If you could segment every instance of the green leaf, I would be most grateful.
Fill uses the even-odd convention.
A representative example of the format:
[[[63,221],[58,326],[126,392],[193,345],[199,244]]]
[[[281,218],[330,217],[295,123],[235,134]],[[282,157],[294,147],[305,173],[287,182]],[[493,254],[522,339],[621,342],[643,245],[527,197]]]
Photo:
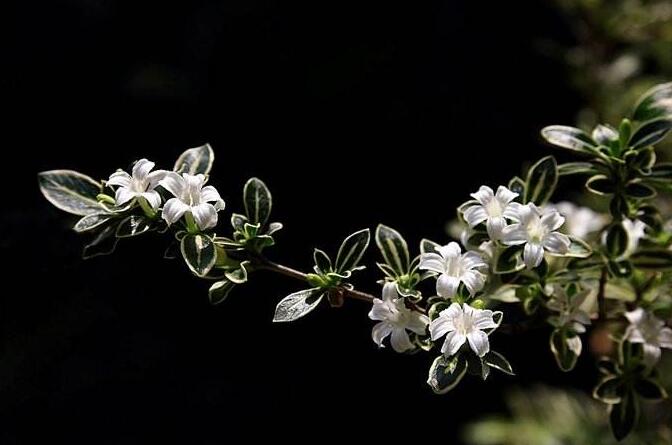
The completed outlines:
[[[235,213],[234,212],[231,216],[231,224],[234,229],[238,231],[244,231],[244,226],[247,222],[248,224],[248,219],[246,216]]]
[[[202,277],[206,276],[215,264],[216,260],[216,249],[213,240],[207,236],[202,234],[187,234],[181,241],[181,252],[184,259],[191,271],[197,276]]]
[[[589,154],[597,154],[597,146],[590,136],[580,129],[566,126],[554,125],[543,128],[541,134],[549,143],[563,148],[577,152]]]
[[[565,176],[579,174],[595,174],[596,170],[591,163],[583,162],[569,162],[571,163],[558,164],[558,176]]]
[[[597,144],[605,146],[610,147],[613,142],[618,141],[619,135],[617,131],[613,128],[609,126],[600,124],[595,127],[592,133],[592,138]]]
[[[569,339],[566,333],[561,330],[555,329],[551,335],[550,340],[550,347],[553,354],[560,369],[565,372],[571,371],[575,366],[579,356],[570,348]]]
[[[657,144],[659,142],[664,139],[672,128],[672,121],[669,117],[648,121],[638,128],[632,136],[629,143],[632,149],[637,149]]]
[[[507,374],[511,375],[515,375],[511,366],[507,359],[502,355],[494,351],[490,351],[483,357],[483,361],[489,366]]]
[[[646,178],[647,180],[664,181],[672,181],[672,163],[659,163],[659,164],[652,166],[650,175]]]
[[[91,243],[85,246],[82,255],[83,259],[89,259],[98,256],[111,254],[115,250],[118,240],[119,239],[115,236],[116,226],[114,225],[109,225],[96,236]]]
[[[38,178],[40,189],[45,198],[56,207],[69,213],[82,216],[104,212],[105,208],[99,203],[96,197],[102,191],[102,184],[83,174],[70,170],[53,170],[39,173]]]
[[[430,253],[438,253],[438,248],[441,247],[440,244],[437,243],[428,239],[422,239],[420,243],[420,248],[421,254]]]
[[[467,370],[467,361],[461,353],[451,358],[447,358],[442,355],[436,358],[430,368],[427,382],[434,392],[438,394],[444,394],[456,387],[464,376]]]
[[[235,283],[232,282],[227,279],[224,279],[215,283],[210,287],[208,294],[210,303],[214,305],[218,304],[224,301],[227,297],[231,290],[235,287]]]
[[[94,213],[83,217],[74,225],[74,230],[79,233],[92,230],[98,228],[110,220],[114,216],[108,213]]]
[[[629,242],[629,238],[628,233],[621,222],[618,222],[613,224],[608,228],[605,240],[606,249],[611,258],[617,258],[623,255],[627,249]]]
[[[323,251],[316,248],[313,255],[314,259],[315,265],[318,269],[320,273],[325,274],[332,271],[332,264],[330,259],[327,254]]]
[[[513,192],[519,195],[516,199],[516,201],[520,201],[525,195],[526,186],[525,182],[520,178],[516,176],[510,180],[508,184],[508,188]]]
[[[607,195],[615,193],[615,186],[612,180],[606,176],[601,174],[599,175],[595,175],[588,179],[585,185],[588,190],[599,195]]]
[[[633,112],[633,119],[639,121],[647,121],[672,114],[672,82],[655,86],[643,94],[638,101]]]
[[[635,383],[634,389],[640,396],[646,399],[659,401],[667,398],[667,393],[665,389],[657,382],[653,380],[649,379],[638,379]]]
[[[621,402],[624,391],[624,386],[622,380],[618,377],[610,375],[600,381],[593,391],[593,397],[607,404],[617,404]]]
[[[250,178],[244,186],[244,204],[247,216],[252,223],[258,223],[263,225],[267,222],[270,215],[272,207],[272,197],[270,192],[264,182],[257,178]]]
[[[142,216],[132,215],[121,221],[117,228],[116,232],[116,236],[119,238],[133,237],[134,236],[140,235],[150,230],[151,230],[151,221]]]
[[[558,177],[557,164],[555,158],[550,155],[541,159],[530,168],[527,177],[526,185],[525,202],[532,202],[538,205],[543,205],[550,199],[557,185]]]
[[[630,259],[635,267],[639,269],[654,270],[672,270],[672,251],[664,249],[644,249],[632,254]]]
[[[386,263],[399,275],[403,275],[408,273],[410,261],[408,247],[406,242],[399,232],[380,223],[376,229],[375,236],[376,243]]]
[[[370,241],[370,231],[368,228],[356,232],[347,237],[342,243],[339,249],[336,260],[335,267],[335,272],[342,272],[354,269],[358,265],[368,246]]]
[[[228,280],[235,284],[242,284],[248,281],[248,274],[246,268],[250,261],[243,261],[237,269],[232,270],[225,272],[225,275]]]
[[[173,171],[180,173],[187,173],[193,175],[201,174],[208,175],[212,167],[214,160],[214,152],[209,144],[205,144],[205,145],[188,149],[179,156],[174,166]]]
[[[637,422],[639,415],[639,408],[636,397],[632,391],[628,391],[623,397],[621,403],[617,404],[611,406],[610,419],[610,424],[615,438],[620,441],[626,437],[634,428]]]
[[[525,265],[522,261],[521,256],[522,246],[511,246],[502,251],[499,255],[494,269],[494,274],[503,274],[516,272],[525,268]]]
[[[273,320],[275,322],[288,322],[296,320],[306,315],[315,309],[322,299],[324,295],[321,289],[316,288],[299,291],[291,294],[279,302],[276,308]]]
[[[579,238],[572,236],[568,236],[571,242],[568,251],[563,255],[564,257],[581,258],[587,258],[591,256],[593,251],[589,244]]]
[[[632,181],[627,184],[625,188],[625,192],[629,197],[639,199],[648,199],[652,198],[656,196],[656,191],[651,187],[647,185],[640,182]]]

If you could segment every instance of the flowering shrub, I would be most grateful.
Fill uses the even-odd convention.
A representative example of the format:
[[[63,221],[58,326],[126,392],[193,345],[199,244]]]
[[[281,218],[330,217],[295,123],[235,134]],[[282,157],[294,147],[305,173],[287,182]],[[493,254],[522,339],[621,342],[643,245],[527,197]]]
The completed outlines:
[[[467,373],[487,380],[492,370],[513,375],[512,365],[491,347],[503,340],[490,338],[498,329],[517,333],[536,325],[551,324],[549,347],[562,371],[571,371],[583,351],[583,336],[589,328],[608,329],[613,353],[597,362],[602,377],[593,395],[609,407],[611,427],[617,440],[627,436],[638,420],[640,399],[658,400],[667,396],[657,379],[656,367],[663,349],[672,347],[672,330],[665,325],[672,315],[670,292],[672,257],[669,215],[661,214],[654,202],[658,191],[672,191],[672,164],[657,163],[654,146],[672,129],[672,82],[650,90],[638,101],[630,118],[622,120],[617,128],[600,124],[590,133],[567,126],[548,126],[541,131],[544,139],[581,160],[559,164],[553,156],[544,157],[529,168],[525,174],[495,188],[484,185],[456,210],[462,230],[461,241],[442,244],[424,239],[413,254],[402,234],[387,226],[379,224],[373,236],[380,255],[382,298],[355,289],[352,281],[372,240],[369,228],[347,235],[335,256],[315,248],[313,271],[306,273],[269,261],[263,252],[275,244],[274,235],[283,225],[271,220],[272,196],[264,182],[254,177],[243,186],[244,213],[232,213],[228,232],[218,222],[225,205],[217,190],[207,183],[215,155],[209,145],[189,149],[180,156],[171,171],[153,169],[155,164],[143,158],[134,164],[131,174],[118,169],[104,182],[64,169],[39,173],[41,192],[56,207],[81,217],[73,229],[94,235],[84,250],[84,258],[111,253],[119,240],[150,232],[171,233],[173,240],[166,253],[167,259],[180,255],[195,276],[213,281],[208,296],[217,305],[255,273],[267,270],[303,281],[306,286],[278,302],[273,321],[286,323],[307,315],[321,303],[339,307],[348,297],[371,303],[369,318],[376,321],[371,339],[382,348],[388,342],[398,354],[425,351],[435,355],[427,381],[432,390],[442,394],[457,386]],[[585,176],[586,192],[608,201],[609,216],[569,202],[550,203],[559,181],[566,176]],[[518,325],[501,325],[507,312],[514,311],[517,304],[528,318]]]

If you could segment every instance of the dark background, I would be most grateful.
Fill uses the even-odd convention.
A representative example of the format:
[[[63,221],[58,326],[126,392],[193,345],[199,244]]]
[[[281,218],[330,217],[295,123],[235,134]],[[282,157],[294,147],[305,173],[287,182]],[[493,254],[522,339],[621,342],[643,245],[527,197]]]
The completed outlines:
[[[537,135],[542,125],[571,122],[579,100],[568,87],[562,65],[538,50],[539,40],[568,40],[567,27],[545,2],[390,1],[180,1],[64,0],[8,3],[3,26],[4,183],[2,221],[3,283],[0,314],[0,444],[30,444],[46,437],[51,443],[144,444],[149,442],[203,444],[246,442],[271,435],[282,441],[348,440],[395,441],[406,438],[454,443],[464,423],[503,408],[503,391],[512,385],[527,386],[539,381],[587,387],[593,382],[582,378],[585,362],[569,377],[557,371],[547,347],[547,333],[521,338],[493,335],[493,347],[507,354],[519,374],[514,378],[497,374],[484,383],[470,377],[448,396],[434,396],[424,382],[433,355],[399,356],[370,342],[369,306],[352,300],[338,311],[324,307],[295,324],[272,325],[274,303],[302,285],[260,273],[219,307],[207,302],[207,284],[190,277],[181,261],[162,261],[163,241],[148,237],[121,243],[115,255],[82,262],[79,252],[85,241],[69,229],[74,221],[41,198],[35,176],[41,169],[70,168],[101,178],[143,156],[169,168],[182,150],[210,141],[218,155],[211,178],[229,206],[220,217],[225,228],[230,211],[240,211],[242,185],[251,174],[263,178],[275,194],[275,219],[286,223],[270,256],[284,263],[308,269],[313,246],[334,252],[340,239],[354,230],[384,222],[401,230],[414,245],[423,237],[447,242],[443,224],[480,184],[498,185],[521,171],[523,162],[550,152]],[[356,281],[364,290],[379,293],[373,266]],[[372,250],[367,265],[372,266],[377,253]]]

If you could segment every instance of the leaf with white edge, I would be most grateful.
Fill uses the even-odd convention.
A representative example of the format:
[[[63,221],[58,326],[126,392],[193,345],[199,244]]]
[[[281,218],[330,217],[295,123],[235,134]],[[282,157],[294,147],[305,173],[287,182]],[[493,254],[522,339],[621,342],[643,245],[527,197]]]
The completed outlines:
[[[298,319],[313,311],[322,300],[324,295],[322,290],[318,288],[312,288],[293,293],[281,300],[276,307],[273,322],[290,322]]]
[[[245,230],[244,229],[244,225],[248,222],[248,218],[246,216],[235,213],[234,212],[231,216],[231,224],[234,230],[241,231]]]
[[[216,249],[213,240],[207,236],[202,234],[187,234],[181,241],[181,252],[184,259],[191,271],[196,275],[200,277],[207,275],[214,265],[216,261]]]
[[[268,235],[271,235],[276,232],[282,229],[283,228],[283,224],[279,222],[273,222],[269,224],[269,226],[267,232]]]
[[[632,149],[637,149],[657,144],[659,142],[664,139],[672,128],[672,119],[668,117],[666,118],[656,119],[645,123],[635,131],[630,140],[629,144]]]
[[[316,248],[313,255],[314,259],[315,265],[319,270],[320,273],[325,274],[332,271],[332,264],[330,259],[327,254],[323,251]]]
[[[398,275],[402,275],[408,273],[409,268],[410,258],[408,247],[406,242],[399,232],[392,228],[379,223],[375,233],[375,237],[376,243],[386,263],[393,268]]]
[[[97,195],[102,191],[102,184],[87,176],[78,172],[70,170],[53,170],[39,173],[38,178],[40,189],[45,198],[56,207],[62,210],[72,214],[84,216],[104,212],[105,208],[97,201]]]
[[[590,136],[580,129],[572,127],[557,125],[544,127],[541,132],[543,138],[552,144],[573,151],[588,154],[597,154],[597,145]]]
[[[632,181],[626,184],[625,190],[625,194],[629,197],[637,199],[650,199],[656,196],[656,191],[651,187],[647,185],[637,181]]]
[[[430,368],[427,382],[434,392],[438,394],[445,394],[457,386],[467,371],[467,360],[460,354],[448,359],[442,355],[435,359]]]
[[[593,175],[597,173],[592,163],[582,162],[568,162],[570,163],[558,164],[558,172],[559,176],[564,176],[580,174],[589,174]]]
[[[369,245],[370,239],[370,231],[368,228],[356,232],[348,236],[342,243],[338,252],[335,264],[335,272],[342,272],[354,269],[360,261]]]
[[[647,121],[658,118],[672,115],[672,82],[655,86],[643,94],[636,105],[633,114],[633,119],[639,121]]]
[[[567,252],[560,256],[575,258],[587,258],[592,255],[593,251],[589,244],[579,238],[572,236],[568,236],[570,240],[570,244],[569,248]],[[553,255],[551,252],[550,254],[552,257]]]
[[[95,213],[83,217],[77,222],[73,228],[77,232],[83,232],[92,230],[101,226],[107,222],[112,218],[112,215],[105,213]]]
[[[621,222],[610,225],[606,232],[605,243],[608,254],[613,258],[617,258],[624,254],[629,244],[629,234]]]
[[[257,178],[250,178],[246,183],[244,187],[244,204],[247,216],[251,223],[257,223],[264,225],[268,220],[271,213],[272,205],[272,197],[270,192],[264,182]]]
[[[496,274],[505,274],[519,271],[525,268],[525,265],[521,258],[522,248],[519,246],[511,246],[501,252],[498,257],[493,272]]]
[[[578,355],[570,345],[569,339],[566,334],[560,330],[554,330],[550,338],[550,347],[558,366],[562,371],[567,372],[571,371],[575,366],[578,359]]]
[[[98,256],[111,254],[115,250],[118,240],[119,239],[115,236],[116,226],[114,225],[109,225],[96,236],[92,242],[85,246],[82,255],[83,259],[88,259]]]
[[[437,243],[428,239],[422,239],[420,243],[420,248],[421,254],[430,253],[436,253],[438,252],[438,248],[441,247],[439,243]]]
[[[519,195],[514,199],[518,202],[522,201],[525,195],[526,187],[526,183],[521,178],[516,176],[509,181],[508,186],[509,190]]]
[[[623,397],[620,404],[611,405],[610,420],[612,431],[616,439],[620,441],[630,434],[637,422],[639,415],[639,406],[635,394],[631,391],[627,391]]]
[[[607,125],[600,124],[595,127],[592,133],[592,139],[599,144],[609,147],[612,142],[618,141],[619,135],[617,131],[613,128]]]
[[[516,295],[516,291],[519,286],[507,284],[501,286],[489,295],[489,299],[500,301],[506,303],[517,303],[521,301]]]
[[[558,180],[558,172],[556,160],[553,156],[548,156],[541,159],[532,166],[528,172],[526,184],[525,202],[532,202],[538,205],[543,205],[549,200],[556,188]]]
[[[651,379],[638,379],[635,383],[634,388],[637,393],[642,397],[646,399],[651,400],[657,401],[662,400],[668,397],[667,393],[664,387],[657,382]]]
[[[151,221],[142,216],[132,215],[121,221],[116,230],[116,236],[120,238],[124,238],[137,236],[152,230]]]
[[[224,279],[215,283],[210,287],[208,294],[210,303],[214,305],[218,304],[224,301],[227,297],[231,290],[235,287],[235,283],[232,282],[227,279]]]
[[[630,259],[636,268],[650,270],[664,271],[672,269],[672,251],[664,249],[644,249],[634,253],[630,257]]]
[[[502,355],[494,351],[489,351],[483,358],[483,362],[489,366],[507,374],[511,375],[515,375],[511,366],[507,359]]]
[[[246,268],[250,261],[244,261],[240,263],[240,267],[236,269],[229,271],[225,272],[225,275],[228,280],[235,284],[242,284],[248,281],[248,273]]]
[[[601,174],[593,176],[586,181],[585,187],[590,191],[599,195],[609,195],[614,193],[616,188],[612,180],[606,176]]]
[[[624,386],[621,379],[613,375],[609,375],[600,381],[593,391],[593,397],[607,404],[616,404],[621,402],[621,398],[624,391]]]
[[[211,146],[206,143],[205,145],[188,149],[179,156],[174,166],[173,171],[180,173],[187,173],[191,175],[195,175],[199,174],[208,175],[212,167],[214,160],[214,152]]]

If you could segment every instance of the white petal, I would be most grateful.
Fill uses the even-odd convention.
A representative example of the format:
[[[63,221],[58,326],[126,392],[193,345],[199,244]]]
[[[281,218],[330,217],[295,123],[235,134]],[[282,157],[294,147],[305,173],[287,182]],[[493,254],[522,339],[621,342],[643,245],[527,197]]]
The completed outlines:
[[[576,336],[568,337],[567,340],[567,345],[569,348],[575,355],[579,356],[581,355],[582,347],[582,343],[581,339],[577,334]]]
[[[410,317],[406,328],[418,334],[423,335],[426,333],[427,326],[429,323],[429,317],[423,314],[413,311]]]
[[[542,262],[544,255],[544,250],[542,246],[538,244],[532,243],[527,243],[524,248],[523,255],[523,260],[527,267],[530,268],[537,267]]]
[[[115,196],[115,202],[118,207],[126,203],[136,197],[136,193],[131,191],[130,188],[125,187],[121,187],[116,190]]]
[[[162,215],[163,219],[170,225],[176,222],[183,216],[185,212],[189,210],[189,206],[177,198],[170,198],[165,204],[163,208]]]
[[[481,255],[473,251],[467,251],[461,258],[462,265],[466,270],[472,269],[487,268],[488,266],[484,260]]]
[[[458,243],[454,242],[451,242],[447,245],[436,248],[444,259],[456,258],[460,256],[462,251]]]
[[[507,204],[514,200],[520,194],[514,192],[503,186],[499,186],[495,195],[498,201],[502,204]]]
[[[135,163],[132,170],[132,177],[137,180],[142,180],[146,179],[149,173],[154,167],[156,163],[146,160],[148,159],[141,159]]]
[[[482,357],[489,352],[489,342],[487,334],[479,330],[474,330],[466,335],[467,339],[472,350],[480,357]]]
[[[494,198],[494,192],[490,187],[486,186],[481,186],[477,192],[470,195],[480,203],[480,204],[485,205],[492,199]]]
[[[419,266],[420,269],[427,270],[439,273],[445,273],[445,260],[439,254],[433,253],[426,253],[421,255],[421,258]]]
[[[473,316],[472,316],[474,328],[481,330],[486,329],[492,329],[497,328],[498,325],[494,322],[493,316],[493,312],[490,310],[475,310]]]
[[[201,191],[201,200],[204,202],[213,202],[217,211],[223,210],[225,208],[225,204],[220,195],[218,191],[212,186],[205,186]]]
[[[130,187],[131,178],[129,174],[123,171],[119,170],[110,175],[108,182],[107,180],[107,185],[114,186]]]
[[[489,237],[493,240],[499,240],[502,236],[503,229],[507,226],[507,222],[504,217],[492,217],[487,220],[486,227]]]
[[[383,300],[386,301],[392,301],[398,298],[399,298],[399,296],[396,288],[396,284],[393,282],[386,282],[383,288],[382,294],[383,296]]]
[[[463,214],[464,217],[469,226],[472,228],[488,219],[488,215],[485,209],[482,205],[473,205],[465,210]]]
[[[430,335],[432,340],[435,341],[443,336],[447,333],[456,329],[453,323],[452,319],[440,316],[430,322],[429,327]]]
[[[390,311],[388,307],[384,303],[381,299],[374,299],[372,308],[368,314],[369,318],[373,320],[383,321],[388,319],[390,315]]]
[[[565,235],[558,232],[555,232],[547,234],[543,241],[543,248],[552,253],[556,253],[563,254],[567,252],[571,244],[570,239]]]
[[[451,356],[458,352],[461,346],[465,343],[466,339],[465,335],[457,333],[456,330],[448,333],[444,342],[441,349],[441,352],[448,356]]]
[[[516,222],[520,222],[520,209],[524,206],[517,202],[510,202],[503,211],[502,215],[508,219]]]
[[[436,285],[437,295],[446,298],[450,298],[454,296],[456,292],[460,282],[459,278],[450,276],[443,274],[438,277]]]
[[[149,183],[148,189],[151,190],[155,188],[159,183],[159,182],[167,176],[170,172],[165,170],[158,170],[151,172],[147,177],[147,179]]]
[[[672,349],[672,329],[668,327],[664,327],[666,328],[661,329],[660,334],[659,332],[658,340],[661,347],[665,348]]]
[[[191,207],[191,212],[197,224],[201,230],[205,230],[216,226],[218,219],[217,212],[215,208],[212,204],[207,203],[203,203],[196,206]]]
[[[182,176],[186,183],[188,188],[192,190],[199,191],[201,190],[205,181],[205,176],[202,174],[192,175],[187,173],[183,173]]]
[[[461,317],[464,315],[464,311],[461,305],[457,303],[452,303],[449,307],[441,311],[439,314],[440,317],[447,318],[451,320],[456,317]]]
[[[625,316],[631,324],[635,324],[636,325],[640,324],[644,320],[646,316],[646,312],[641,308],[636,308],[635,310],[627,312],[625,312]]]
[[[153,209],[156,210],[160,207],[161,203],[161,198],[158,192],[152,190],[141,194],[142,197],[146,199]]]
[[[477,271],[470,270],[472,271],[466,271],[460,278],[467,288],[472,296],[477,292],[482,289],[485,283],[485,275]]]
[[[404,328],[396,328],[392,330],[391,341],[391,346],[396,352],[401,353],[410,349],[413,349],[413,345],[410,341],[409,337]]]
[[[560,228],[564,224],[565,218],[559,214],[556,210],[552,210],[543,214],[541,218],[541,224],[545,227],[550,231],[554,231]]]
[[[502,234],[501,241],[506,245],[519,245],[527,242],[527,233],[522,224],[514,224],[508,226],[503,229]]]
[[[393,327],[390,323],[386,322],[381,322],[376,324],[372,330],[372,339],[378,346],[383,347],[382,343],[385,338],[391,334]]]
[[[626,330],[626,337],[629,342],[634,343],[645,343],[645,339],[640,330],[635,327],[631,325]]]
[[[656,345],[647,344],[643,344],[644,358],[644,363],[650,367],[654,365],[659,361],[661,354],[661,348]]]
[[[159,181],[159,185],[175,196],[180,198],[184,192],[186,187],[186,183],[182,176],[174,172],[168,172],[162,180]]]

